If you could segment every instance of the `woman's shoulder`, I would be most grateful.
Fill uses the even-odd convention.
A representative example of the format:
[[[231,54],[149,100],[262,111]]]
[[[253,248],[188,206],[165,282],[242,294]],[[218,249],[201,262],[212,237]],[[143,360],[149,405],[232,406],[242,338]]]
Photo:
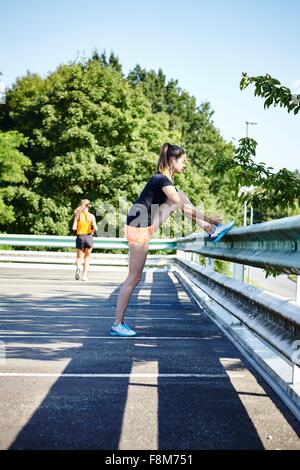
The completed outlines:
[[[93,214],[90,212],[85,213],[84,211],[81,211],[79,212],[74,216],[78,218],[79,221],[79,219],[92,220],[90,219],[95,218],[94,214]]]
[[[153,178],[157,181],[167,181],[171,183],[172,185],[173,183],[165,174],[158,172],[151,177]]]

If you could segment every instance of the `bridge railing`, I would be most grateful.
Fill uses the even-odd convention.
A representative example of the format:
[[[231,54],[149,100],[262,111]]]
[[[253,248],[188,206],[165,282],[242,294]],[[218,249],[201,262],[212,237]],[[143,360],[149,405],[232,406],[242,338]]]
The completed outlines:
[[[0,249],[2,245],[17,246],[32,247],[30,246],[40,247],[75,248],[75,244],[76,236],[65,236],[43,235],[31,235],[9,234],[0,234]],[[93,237],[94,243],[94,248],[105,249],[128,249],[128,244],[126,238]],[[149,246],[149,250],[172,250],[176,249],[176,242],[172,239],[151,239]]]
[[[212,261],[202,268],[197,261],[197,255],[202,255],[211,260],[218,259],[235,263],[243,267],[244,264],[265,269],[273,269],[288,273],[300,274],[300,216],[296,216],[250,226],[232,229],[220,242],[215,243],[207,236],[202,233],[194,233],[188,236],[176,240],[177,252],[175,263],[181,274],[181,279],[189,289],[193,284],[219,305],[226,309],[241,324],[245,325],[295,366],[293,372],[293,383],[300,382],[300,375],[299,371],[300,357],[298,349],[300,345],[300,308],[297,302],[286,299],[254,287],[243,282],[243,270],[236,270],[233,278],[222,275],[214,271]]]
[[[58,264],[70,265],[75,263],[75,236],[24,235],[16,234],[0,234],[0,262],[11,263],[21,263]],[[92,266],[128,266],[128,254],[94,253],[92,257]],[[102,250],[114,250],[118,249],[127,250],[128,246],[127,240],[123,238],[93,237],[94,243],[94,248]],[[171,265],[173,257],[172,255],[159,255],[151,254],[147,256],[146,266],[166,267]],[[151,239],[149,247],[150,251],[157,250],[173,250],[177,247],[175,241],[171,239]],[[57,248],[73,248],[73,252],[49,251],[39,251],[27,250],[32,247]],[[1,246],[17,247],[20,248],[26,247],[28,249],[8,250],[10,249],[1,250]]]
[[[232,229],[220,242],[215,243],[201,233],[194,233],[186,237],[177,239],[176,242],[178,250],[198,253],[207,257],[253,266],[266,269],[277,268],[287,273],[300,274],[300,216],[295,216],[264,223]]]

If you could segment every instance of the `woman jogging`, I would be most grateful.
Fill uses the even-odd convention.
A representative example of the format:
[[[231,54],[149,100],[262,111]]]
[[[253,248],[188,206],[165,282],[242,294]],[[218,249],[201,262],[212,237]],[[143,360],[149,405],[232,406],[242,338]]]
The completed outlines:
[[[125,312],[134,289],[140,280],[148,252],[149,242],[153,234],[174,210],[180,208],[188,218],[194,222],[209,234],[215,233],[219,236],[229,228],[225,226],[215,227],[215,224],[220,224],[221,220],[219,216],[206,216],[194,206],[184,193],[175,188],[172,178],[174,174],[179,174],[183,172],[186,158],[184,150],[178,146],[165,143],[162,147],[157,166],[157,172],[149,180],[138,198],[129,211],[125,227],[125,235],[128,241],[129,249],[129,273],[119,293],[116,310],[115,321],[110,330],[111,336],[135,336],[136,334],[124,321]]]
[[[88,281],[87,273],[89,268],[90,258],[91,253],[93,245],[93,240],[92,235],[97,229],[96,221],[93,214],[89,213],[89,209],[91,205],[90,201],[87,199],[83,199],[78,207],[74,211],[75,215],[73,224],[72,228],[77,231],[76,245],[77,253],[76,266],[75,279],[78,280],[80,279],[82,264],[84,262],[84,268],[83,272],[82,281]]]

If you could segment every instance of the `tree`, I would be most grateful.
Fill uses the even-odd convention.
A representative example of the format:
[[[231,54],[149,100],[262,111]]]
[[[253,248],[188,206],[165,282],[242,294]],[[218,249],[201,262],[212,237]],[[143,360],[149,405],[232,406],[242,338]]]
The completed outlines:
[[[176,129],[180,132],[178,143],[184,147],[187,153],[189,165],[185,174],[176,178],[183,190],[187,193],[194,204],[201,205],[208,212],[216,211],[225,217],[242,217],[242,212],[238,204],[234,193],[229,184],[226,175],[219,176],[212,173],[207,161],[207,156],[215,153],[225,155],[229,158],[233,156],[234,146],[230,143],[226,142],[215,127],[212,118],[214,113],[208,102],[204,102],[197,106],[196,99],[187,92],[180,88],[177,80],[171,80],[167,82],[166,77],[161,69],[157,71],[147,71],[138,65],[128,74],[128,79],[133,87],[141,88],[151,104],[153,113],[167,113],[169,131]]]
[[[13,206],[9,202],[10,196],[18,191],[21,183],[26,183],[25,170],[30,167],[30,159],[26,157],[23,153],[18,150],[20,146],[25,144],[26,140],[21,134],[16,131],[12,131],[8,132],[0,132],[0,214],[1,224],[13,223],[15,220],[15,212]]]
[[[223,151],[219,154],[214,154],[210,161],[212,172],[217,175],[227,175],[237,195],[240,186],[247,185],[245,186],[253,185],[258,188],[252,198],[253,205],[267,217],[274,213],[274,207],[277,212],[277,218],[280,212],[281,216],[288,215],[289,210],[295,210],[300,203],[300,180],[296,173],[283,168],[276,173],[274,172],[272,167],[268,167],[262,162],[256,163],[253,158],[256,153],[257,142],[253,139],[247,138],[243,138],[239,140],[239,146],[235,151],[234,158],[229,158]],[[269,75],[254,77],[250,77],[243,72],[240,87],[242,91],[253,82],[255,85],[255,95],[260,96],[265,99],[264,106],[268,109],[271,105],[284,107],[290,112],[298,113],[300,108],[298,101],[298,96],[293,95],[289,89],[281,86],[279,80],[273,78]],[[248,196],[242,194],[241,201],[245,200]]]
[[[180,88],[177,80],[167,81],[163,71],[147,71],[138,65],[127,77],[123,76],[117,57],[113,54],[108,58],[105,52],[101,54],[94,50],[93,57],[62,65],[44,79],[35,74],[29,74],[18,79],[7,93],[7,100],[1,111],[0,126],[3,130],[16,130],[24,135],[27,140],[19,148],[33,164],[24,170],[27,180],[19,190],[10,193],[9,200],[15,209],[16,219],[0,227],[10,232],[61,234],[69,233],[74,208],[83,196],[92,199],[95,207],[107,202],[117,208],[120,195],[126,197],[129,204],[134,201],[151,174],[155,172],[157,158],[162,143],[168,141],[183,146],[187,152],[189,164],[187,171],[176,179],[176,183],[186,192],[194,204],[201,205],[207,211],[217,211],[228,217],[236,216],[239,206],[225,176],[220,178],[212,174],[205,160],[208,152],[222,152],[230,158],[233,153],[233,145],[224,141],[212,120],[213,113],[208,102],[204,102],[198,106],[194,97]]]
[[[44,80],[35,75],[30,75],[18,80],[14,87],[8,92],[3,122],[5,126],[22,131],[26,139],[26,154],[33,164],[27,174],[30,181],[30,192],[15,195],[14,203],[18,222],[10,225],[7,229],[18,231],[22,228],[29,232],[65,234],[69,232],[69,225],[73,207],[78,204],[78,200],[87,195],[96,202],[108,202],[117,206],[119,196],[123,194],[132,200],[143,182],[154,168],[157,152],[161,143],[169,137],[167,117],[165,114],[153,114],[149,103],[140,89],[133,89],[114,66],[103,66],[99,60],[88,60],[82,62],[61,66]],[[23,220],[24,206],[29,217]]]

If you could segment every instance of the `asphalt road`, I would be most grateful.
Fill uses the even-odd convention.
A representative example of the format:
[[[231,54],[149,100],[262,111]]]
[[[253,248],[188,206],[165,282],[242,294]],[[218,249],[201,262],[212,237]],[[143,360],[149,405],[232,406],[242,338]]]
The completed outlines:
[[[0,275],[0,354],[0,449],[135,449],[168,450],[219,449],[300,449],[300,425],[270,388],[246,362],[235,347],[189,297],[172,273],[147,270],[135,292],[127,314],[127,322],[137,330],[138,336],[134,338],[111,338],[108,333],[113,317],[120,283],[125,279],[126,271],[121,269],[90,273],[90,282],[75,281],[71,270],[48,268],[31,269],[2,268]]]
[[[296,283],[288,278],[288,275],[284,274],[274,277],[270,276],[266,279],[265,271],[259,268],[249,267],[250,273],[250,282],[256,286],[268,291],[287,298],[291,300],[296,300],[296,292],[297,290]],[[246,276],[245,281],[247,282],[248,277],[247,268],[246,269]]]

